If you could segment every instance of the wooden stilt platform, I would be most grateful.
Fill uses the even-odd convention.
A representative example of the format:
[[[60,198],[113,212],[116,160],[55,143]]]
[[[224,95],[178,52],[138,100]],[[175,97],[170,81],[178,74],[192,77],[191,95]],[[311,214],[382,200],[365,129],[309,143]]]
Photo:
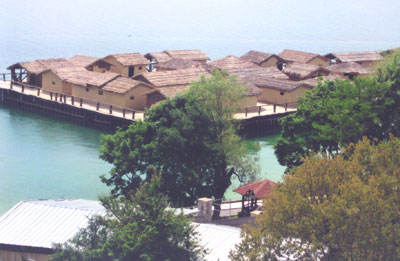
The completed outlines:
[[[45,91],[38,87],[21,84],[11,84],[11,82],[6,80],[0,81],[0,104],[7,106],[19,108],[51,116],[59,119],[71,121],[81,124],[87,125],[106,130],[113,131],[118,127],[127,128],[129,125],[137,120],[143,120],[145,115],[145,111],[139,111],[100,103],[63,94]],[[241,112],[235,115],[234,118],[239,120],[241,127],[241,134],[246,137],[252,137],[263,136],[279,132],[280,128],[277,120],[297,110],[293,104],[285,104],[279,105],[275,104],[258,103],[257,106],[246,108]]]

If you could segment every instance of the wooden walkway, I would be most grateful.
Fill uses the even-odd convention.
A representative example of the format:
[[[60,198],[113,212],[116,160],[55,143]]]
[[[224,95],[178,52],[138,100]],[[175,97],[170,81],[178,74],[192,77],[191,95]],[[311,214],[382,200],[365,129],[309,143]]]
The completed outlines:
[[[36,98],[68,105],[73,107],[87,110],[95,112],[102,114],[125,119],[133,121],[138,120],[144,120],[144,112],[130,109],[123,108],[106,104],[99,103],[92,101],[78,98],[67,95],[60,94],[42,90],[37,88],[25,85],[21,85],[13,84],[12,89],[14,91],[26,95],[33,96]],[[0,81],[0,90],[10,90],[10,81]]]
[[[45,91],[37,87],[26,85],[12,84],[12,90],[18,93],[35,97],[36,98],[68,105],[73,107],[87,110],[106,115],[125,119],[133,121],[138,120],[143,120],[145,113],[141,111],[114,106],[84,99],[78,98],[63,94]],[[240,120],[245,120],[264,116],[284,114],[288,112],[296,112],[295,104],[271,104],[258,102],[257,106],[245,108],[242,112],[235,114],[233,118]],[[4,81],[0,80],[0,90],[10,90],[10,81],[6,80]]]

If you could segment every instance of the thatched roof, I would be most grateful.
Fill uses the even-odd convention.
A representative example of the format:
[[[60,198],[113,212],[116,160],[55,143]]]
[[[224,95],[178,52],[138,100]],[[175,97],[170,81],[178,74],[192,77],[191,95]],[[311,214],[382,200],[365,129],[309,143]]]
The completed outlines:
[[[106,56],[104,59],[111,57],[115,58],[117,61],[118,62],[124,66],[144,65],[147,65],[151,63],[144,57],[144,56],[139,53],[125,53],[123,54],[114,54]]]
[[[210,62],[209,65],[221,69],[230,70],[228,69],[243,68],[257,68],[258,66],[253,63],[246,60],[244,60],[235,56],[226,56],[226,57]]]
[[[139,81],[134,80],[130,78],[122,77],[118,77],[106,83],[102,88],[102,90],[123,94],[136,87],[141,86],[145,86],[152,89],[154,88],[150,85],[146,83]]]
[[[283,91],[288,91],[290,92],[300,87],[302,87],[313,88],[314,86],[306,82],[302,81],[292,81],[288,80],[265,77],[249,78],[246,77],[242,79],[245,81],[253,82],[252,83],[259,88],[264,88],[275,89]]]
[[[163,52],[152,52],[154,53],[149,53],[145,54],[145,57],[150,61],[154,59],[158,63],[164,62],[168,61],[172,59],[167,53]]]
[[[88,86],[90,85],[99,87],[116,78],[121,76],[119,74],[107,72],[103,73],[88,71],[81,67],[66,67],[64,68],[52,69],[51,71],[56,75],[62,80],[70,83],[82,86]]]
[[[324,60],[328,60],[328,59],[318,54],[311,53],[293,50],[285,49],[285,50],[281,52],[278,56],[285,60],[290,62],[307,63],[317,57],[318,57]]]
[[[97,60],[99,59],[95,57],[93,57],[80,55],[76,55],[67,60],[74,66],[83,67],[85,67],[91,64]]]
[[[194,61],[190,60],[178,59],[170,59],[172,60],[157,63],[155,66],[156,69],[171,70],[183,69],[187,69],[200,66],[199,65],[199,62]]]
[[[147,94],[149,94],[157,92],[161,94],[164,98],[167,98],[172,97],[178,94],[186,92],[190,87],[190,85],[180,85],[182,86],[177,86],[158,88],[153,90],[146,93]]]
[[[328,70],[333,73],[337,73],[356,74],[356,75],[360,74],[362,75],[369,74],[373,72],[373,69],[368,67],[365,67],[355,62],[347,62],[343,63],[340,63],[327,67]]]
[[[171,58],[176,59],[183,59],[197,61],[205,61],[210,60],[210,59],[205,53],[200,50],[165,50],[164,53],[168,54]]]
[[[260,65],[268,60],[273,57],[275,57],[279,61],[283,63],[284,62],[285,62],[282,58],[274,54],[261,52],[252,50],[239,57],[242,59],[249,61],[258,65]]]
[[[275,67],[261,68],[263,67],[253,67],[251,68],[235,68],[229,69],[227,70],[229,74],[233,74],[236,75],[241,78],[246,77],[265,77],[272,78],[285,79],[289,79],[289,77],[281,71],[279,70]]]
[[[329,59],[337,59],[337,61],[342,63],[349,62],[371,62],[378,61],[383,59],[382,55],[377,51],[368,51],[364,52],[348,52],[330,53],[324,56]]]
[[[189,85],[193,81],[198,80],[202,74],[209,75],[207,71],[201,68],[192,68],[188,69],[183,69],[167,71],[153,72],[148,73],[135,76],[133,79],[149,83],[159,88],[162,87],[162,88],[170,86],[185,85]]]
[[[47,70],[58,68],[67,67],[71,67],[72,65],[71,63],[64,58],[59,58],[55,59],[51,59],[37,60],[29,62],[20,62],[12,65],[7,68],[8,70],[15,69],[24,69],[29,73],[35,74],[39,74]]]
[[[291,64],[286,66],[283,70],[284,73],[292,80],[303,80],[317,76],[319,76],[322,74],[329,74],[329,71],[323,67],[310,64],[300,63],[293,63]]]

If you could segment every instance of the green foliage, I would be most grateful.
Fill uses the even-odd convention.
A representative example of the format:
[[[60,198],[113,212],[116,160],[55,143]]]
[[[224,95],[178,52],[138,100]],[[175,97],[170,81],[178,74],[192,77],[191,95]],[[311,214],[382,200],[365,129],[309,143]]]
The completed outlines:
[[[394,138],[387,142],[373,145],[365,138],[356,145],[351,144],[337,156],[333,158],[325,154],[315,154],[304,159],[304,164],[293,169],[276,188],[264,201],[263,210],[265,214],[257,218],[255,226],[248,226],[242,231],[243,241],[231,255],[234,260],[275,260],[289,255],[294,260],[315,260],[319,257],[323,260],[399,260],[400,254],[400,141]]]
[[[400,135],[400,51],[398,50],[384,58],[382,63],[377,66],[376,74],[367,78],[356,78],[353,82],[340,80],[320,82],[318,87],[307,93],[304,98],[299,99],[300,103],[297,112],[281,119],[282,135],[275,148],[275,153],[280,163],[290,168],[301,165],[301,158],[311,152],[325,151],[330,153],[337,152],[339,147],[350,143],[359,141],[364,136],[371,139],[388,140],[391,133],[397,137]]]
[[[65,244],[55,246],[55,254],[51,257],[52,261],[67,260],[76,261],[119,260],[196,260],[204,255],[205,251],[198,242],[198,236],[190,222],[182,213],[176,214],[174,209],[169,208],[166,197],[160,193],[161,179],[159,175],[153,175],[151,182],[145,184],[134,194],[128,198],[123,196],[118,198],[110,197],[104,197],[100,199],[107,212],[107,216],[96,216],[90,219],[88,226],[80,231],[71,241]]]
[[[301,158],[311,152],[316,152],[320,151],[332,153],[337,152],[339,147],[359,140],[363,137],[383,139],[388,138],[387,130],[384,129],[383,121],[386,116],[385,106],[387,101],[385,95],[389,87],[387,83],[378,82],[373,78],[356,78],[353,82],[342,80],[320,82],[318,87],[306,93],[304,98],[299,99],[300,103],[296,113],[287,116],[280,121],[282,128],[282,136],[275,147],[275,152],[280,163],[289,167],[297,166],[301,164]]]
[[[147,167],[152,166],[163,172],[161,191],[168,196],[172,203],[179,206],[193,205],[199,197],[207,197],[222,198],[226,190],[231,183],[231,178],[234,174],[244,179],[248,176],[253,176],[257,170],[253,166],[250,156],[247,156],[246,149],[242,141],[236,134],[231,121],[231,116],[237,103],[243,95],[242,87],[233,79],[216,70],[213,77],[207,78],[202,77],[199,81],[194,83],[188,94],[174,97],[165,101],[149,110],[145,120],[132,125],[125,131],[119,130],[113,135],[108,135],[103,137],[101,149],[101,158],[114,165],[109,176],[103,176],[102,180],[108,185],[113,187],[112,193],[116,195],[125,194],[131,190],[137,189],[147,178]]]

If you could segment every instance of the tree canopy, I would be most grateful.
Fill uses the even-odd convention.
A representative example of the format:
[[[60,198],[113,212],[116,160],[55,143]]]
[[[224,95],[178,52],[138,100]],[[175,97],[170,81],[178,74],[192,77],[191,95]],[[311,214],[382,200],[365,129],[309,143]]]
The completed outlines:
[[[162,182],[161,191],[166,194],[175,206],[186,206],[195,204],[199,197],[212,197],[220,200],[231,183],[231,179],[234,174],[243,180],[257,172],[251,159],[247,154],[246,149],[241,138],[236,135],[236,131],[232,123],[232,116],[239,101],[244,95],[244,89],[235,78],[227,76],[224,72],[214,71],[212,77],[201,77],[199,81],[193,83],[188,93],[164,101],[150,109],[144,121],[139,121],[132,125],[126,130],[119,130],[113,135],[103,136],[100,157],[110,163],[114,165],[109,175],[102,177],[103,182],[112,187],[112,193],[116,195],[125,194],[138,188],[147,178],[147,171],[148,167],[154,167],[162,172]]]
[[[160,193],[161,179],[159,175],[153,175],[151,181],[145,184],[134,194],[128,197],[121,196],[117,198],[111,197],[102,197],[100,201],[107,211],[107,216],[95,216],[90,219],[87,227],[83,229],[68,243],[55,245],[55,253],[50,259],[54,261],[62,260],[79,261],[149,260],[196,260],[202,257],[206,252],[200,244],[195,228],[182,213],[178,214],[167,204],[167,198]]]
[[[304,97],[299,99],[300,103],[295,113],[281,119],[280,123],[282,127],[282,136],[275,147],[275,153],[281,165],[285,165],[290,168],[301,164],[301,158],[311,152],[323,151],[333,153],[338,151],[339,147],[361,140],[364,135],[372,140],[387,140],[391,134],[400,136],[400,51],[395,51],[380,64],[376,74],[370,77],[356,78],[353,82],[346,80],[339,80],[319,82],[318,86],[311,91],[306,93]]]
[[[243,241],[231,255],[234,260],[275,260],[289,257],[293,260],[315,260],[319,258],[323,260],[399,260],[400,254],[400,140],[393,138],[389,141],[373,145],[365,138],[356,145],[351,144],[337,156],[333,158],[326,154],[315,154],[304,159],[304,164],[285,175],[284,179],[268,197],[264,199],[263,210],[264,214],[257,218],[254,226],[246,226],[242,232]]]

